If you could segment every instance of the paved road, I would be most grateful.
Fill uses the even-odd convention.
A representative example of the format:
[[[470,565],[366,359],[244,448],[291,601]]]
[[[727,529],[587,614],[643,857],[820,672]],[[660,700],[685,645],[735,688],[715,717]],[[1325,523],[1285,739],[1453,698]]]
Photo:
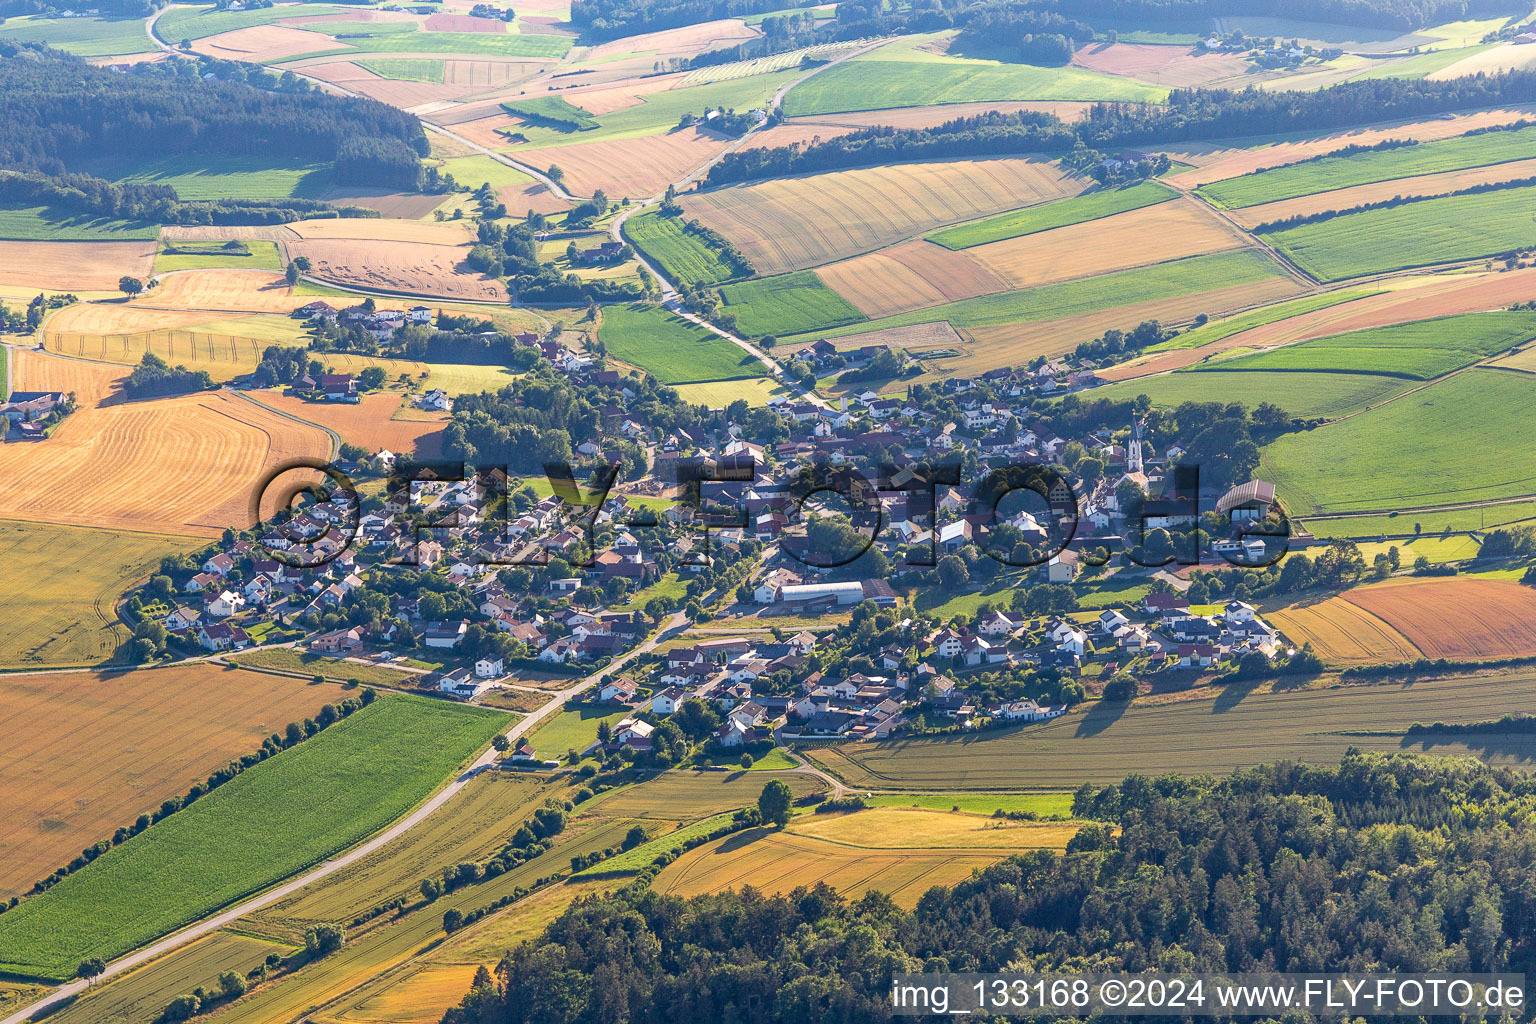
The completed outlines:
[[[459,794],[473,778],[493,765],[498,754],[492,746],[477,758],[463,773],[407,816],[373,838],[335,858],[272,889],[109,963],[102,977],[107,978],[132,969],[278,901],[374,853],[410,831]],[[512,742],[561,709],[565,701],[593,687],[600,678],[619,669],[687,626],[686,614],[677,612],[668,619],[662,629],[632,651],[553,695],[550,701],[515,724],[505,734]],[[87,990],[87,982],[77,980],[53,990],[50,994],[3,1019],[0,1024],[22,1024],[44,1010]]]

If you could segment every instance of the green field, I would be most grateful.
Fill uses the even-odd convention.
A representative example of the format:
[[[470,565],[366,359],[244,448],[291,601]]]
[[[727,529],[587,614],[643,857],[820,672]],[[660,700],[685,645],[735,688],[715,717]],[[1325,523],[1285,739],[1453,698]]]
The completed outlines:
[[[1436,536],[1447,530],[1453,533],[1484,530],[1517,523],[1525,524],[1536,518],[1536,501],[1515,501],[1504,503],[1437,512],[1412,512],[1395,515],[1359,516],[1331,519],[1306,518],[1304,524],[1308,531],[1321,538],[1347,537],[1368,539],[1383,536],[1413,534],[1417,524],[1425,537]]]
[[[1375,291],[1363,289],[1335,290],[1279,303],[1229,317],[1210,320],[1206,324],[1190,329],[1167,341],[1149,347],[1143,351],[1149,354],[1168,350],[1198,348],[1247,330],[1375,294]]]
[[[1435,72],[1440,71],[1461,60],[1490,48],[1493,44],[1479,44],[1470,46],[1432,50],[1401,60],[1375,67],[1350,80],[1355,81],[1392,78],[1421,79]]]
[[[110,959],[194,921],[352,845],[399,817],[431,792],[492,737],[508,716],[414,697],[381,697],[374,705],[252,769],[0,918],[0,971],[54,979],[70,978],[82,960],[95,955]]]
[[[474,189],[488,183],[495,189],[526,185],[536,180],[523,172],[483,154],[451,158],[443,161],[442,170],[453,175],[458,183]]]
[[[684,230],[684,218],[664,215],[656,212],[648,212],[630,218],[624,222],[623,234],[632,244],[649,258],[655,260],[672,279],[697,287],[722,283],[738,276],[732,266],[723,260],[719,252],[697,235]]]
[[[1307,513],[1387,510],[1517,496],[1536,492],[1536,471],[1530,467],[1526,415],[1536,397],[1536,377],[1497,369],[1472,369],[1361,415],[1306,432],[1282,436],[1262,450],[1258,477],[1274,482],[1291,515],[1305,517]]]
[[[293,56],[273,63],[279,65],[318,56],[360,53],[394,53],[459,55],[518,56],[557,58],[563,56],[573,43],[569,37],[543,34],[468,33],[382,30],[377,24],[368,25],[368,33],[358,33],[358,23],[346,23],[331,29],[344,31],[347,35],[337,41],[347,45]]]
[[[1536,245],[1536,225],[1531,214],[1536,202],[1536,188],[1530,187],[1426,200],[1392,208],[1357,213],[1267,234],[1266,239],[1302,269],[1322,282],[1401,269],[1501,255]]]
[[[397,80],[439,84],[444,81],[445,69],[445,62],[441,60],[398,58],[367,58],[358,60],[354,63],[382,77]]]
[[[154,274],[161,274],[174,271],[231,268],[268,270],[279,273],[284,269],[275,242],[261,240],[249,240],[244,243],[249,252],[245,253],[223,250],[223,241],[164,243],[154,262]],[[168,247],[180,250],[174,253],[165,252]]]
[[[1287,345],[1230,359],[1213,360],[1190,369],[1195,372],[1211,371],[1328,371],[1356,374],[1377,374],[1423,381],[1440,377],[1536,337],[1536,313],[1504,311],[1453,316],[1359,331]]]
[[[179,6],[170,8],[156,23],[155,30],[158,37],[174,45],[184,39],[196,40],[221,33],[254,26],[269,24],[284,18],[325,16],[342,14],[350,8],[314,3],[298,8],[290,6],[261,8],[241,11],[220,11],[211,6]]]
[[[1016,790],[1022,787],[1071,788],[1085,781],[1112,783],[1131,773],[1219,774],[1279,759],[1335,764],[1351,745],[1376,750],[1401,750],[1409,745],[1397,736],[1381,733],[1402,730],[1417,721],[1467,722],[1495,718],[1512,711],[1536,711],[1536,677],[1425,679],[1406,685],[1353,686],[1286,693],[1229,693],[1210,699],[1155,705],[1094,704],[1049,722],[978,735],[845,744],[808,751],[810,758],[856,788],[906,787],[925,790]],[[1475,756],[1510,765],[1527,763],[1536,744],[1529,736],[1492,738],[1487,748],[1476,738],[1476,749],[1454,742],[1432,745],[1435,753],[1450,756]]]
[[[158,235],[159,225],[76,213],[52,207],[9,205],[0,207],[0,240],[93,241],[150,240]]]
[[[1103,189],[1018,210],[946,229],[927,236],[928,240],[955,250],[1089,221],[1174,199],[1178,193],[1157,182],[1145,181],[1133,185]]]
[[[814,271],[804,270],[771,277],[729,284],[720,290],[726,305],[737,316],[741,332],[750,337],[777,336],[827,330],[866,321],[865,315],[824,284]]]
[[[1528,158],[1536,141],[1536,126],[1514,130],[1496,131],[1341,157],[1324,157],[1270,169],[1202,186],[1198,192],[1218,207],[1234,209],[1368,183],[1455,170]]]
[[[631,713],[629,708],[616,708],[610,705],[582,703],[575,708],[564,709],[537,727],[529,737],[542,759],[562,759],[569,750],[581,751],[597,740],[599,722],[606,721],[612,726]]]
[[[97,160],[82,165],[81,170],[119,182],[165,185],[175,188],[179,199],[187,200],[317,198],[329,187],[331,171],[329,165],[315,164],[294,166],[286,163],[266,163],[258,157],[202,157],[176,156],[127,164]]]
[[[917,47],[926,37],[906,37],[873,53],[844,62],[794,88],[785,98],[784,113],[791,116],[987,101],[1120,101],[1163,102],[1169,91],[1124,78],[1072,67],[1046,67],[986,60],[973,60],[932,53]]]
[[[1412,386],[1409,382],[1389,376],[1319,372],[1227,373],[1215,368],[1207,371],[1160,374],[1096,388],[1089,393],[1093,399],[1125,401],[1145,393],[1156,407],[1171,408],[1185,402],[1234,401],[1251,408],[1268,401],[1303,419],[1332,418],[1354,412],[1381,401]]]
[[[593,114],[562,97],[545,95],[502,102],[502,107],[511,114],[551,120],[574,131],[589,131],[597,128],[599,123]]]
[[[1262,253],[1252,250],[1234,250],[1034,288],[962,300],[815,334],[831,338],[887,328],[944,320],[961,328],[1058,319],[1123,305],[1131,305],[1260,281],[1278,276],[1278,268]]]
[[[638,303],[625,306],[610,306],[605,309],[598,337],[613,357],[639,367],[667,384],[766,376],[766,369],[762,363],[722,337],[659,307]]]
[[[141,18],[51,18],[30,16],[10,19],[0,26],[0,39],[21,42],[44,42],[57,49],[82,57],[129,55],[154,51],[156,47],[145,32],[145,21]]]
[[[734,816],[732,811],[703,819],[662,835],[577,873],[574,877],[605,877],[623,874],[634,874],[646,868],[660,855],[672,850],[680,850],[687,841],[705,836],[729,824]],[[646,832],[653,833],[658,830],[653,826]]]

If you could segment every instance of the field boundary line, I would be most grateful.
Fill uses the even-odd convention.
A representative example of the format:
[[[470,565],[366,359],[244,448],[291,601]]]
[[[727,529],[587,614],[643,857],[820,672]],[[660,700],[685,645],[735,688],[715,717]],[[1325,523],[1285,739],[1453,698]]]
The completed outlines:
[[[330,456],[333,461],[339,454],[343,442],[339,433],[327,426],[303,418],[294,413],[267,405],[246,391],[226,387],[229,394],[293,422],[314,427],[323,431],[330,438],[331,448]],[[269,443],[272,437],[268,433]]]

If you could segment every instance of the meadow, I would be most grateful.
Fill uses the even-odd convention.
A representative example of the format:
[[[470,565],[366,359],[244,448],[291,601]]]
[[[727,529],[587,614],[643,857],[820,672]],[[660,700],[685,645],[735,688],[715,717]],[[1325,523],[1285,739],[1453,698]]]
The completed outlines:
[[[1196,372],[1206,368],[1222,371],[1322,371],[1393,376],[1422,381],[1434,379],[1489,357],[1536,337],[1536,313],[1504,311],[1461,315],[1352,332],[1273,348],[1231,358],[1212,360],[1191,369]]]
[[[233,11],[218,10],[212,6],[178,6],[166,11],[156,23],[156,32],[161,38],[175,43],[185,39],[196,40],[222,33],[272,23],[281,19],[294,17],[297,12],[291,7],[275,7]],[[349,8],[317,3],[304,5],[301,13],[306,17],[345,15]]]
[[[155,239],[160,227],[150,223],[94,216],[45,207],[25,207],[17,205],[0,206],[0,239],[14,240],[83,241],[116,241],[140,239]]]
[[[1311,431],[1284,435],[1261,450],[1260,478],[1273,481],[1290,514],[1303,517],[1310,512],[1381,511],[1530,494],[1536,475],[1529,467],[1523,419],[1536,395],[1536,381],[1525,375],[1493,369],[1471,369],[1365,413]]]
[[[0,899],[18,895],[90,846],[160,805],[232,758],[256,751],[266,737],[342,696],[338,687],[193,664],[130,672],[0,676],[0,721],[8,738],[6,759],[0,765]],[[95,741],[106,734],[117,738],[109,744]]]
[[[10,579],[29,581],[26,586],[0,587],[0,669],[111,664],[132,632],[117,617],[116,602],[133,583],[157,571],[161,558],[187,550],[191,545],[187,541],[144,533],[88,529],[53,524],[0,521],[0,558]]]
[[[766,369],[761,362],[714,333],[658,307],[638,303],[625,306],[610,306],[605,309],[598,337],[612,357],[634,365],[668,384],[766,376]]]
[[[145,31],[145,21],[141,18],[50,18],[38,16],[8,18],[0,27],[0,39],[21,42],[45,42],[50,46],[81,57],[140,54],[156,50]]]
[[[1350,746],[1389,751],[1409,746],[1398,734],[1415,722],[1468,722],[1496,718],[1510,711],[1536,711],[1536,677],[1527,675],[1420,679],[1410,684],[1346,686],[1275,693],[1253,693],[1237,686],[1211,700],[1195,699],[1163,704],[1092,704],[1049,722],[975,736],[919,738],[876,744],[851,742],[808,751],[810,759],[857,788],[907,787],[931,790],[990,790],[1022,787],[1073,788],[1085,781],[1112,783],[1131,773],[1221,774],[1273,760],[1293,759],[1311,763],[1336,763]],[[1481,752],[1494,763],[1515,763],[1522,756],[1496,743]],[[1481,743],[1470,745],[1448,742],[1438,745],[1435,752],[1453,756],[1475,754]]]
[[[1197,192],[1214,204],[1228,210],[1369,183],[1493,164],[1529,157],[1536,138],[1536,126],[1457,137],[1341,157],[1328,157],[1287,165],[1202,186]]]
[[[227,659],[236,664],[290,673],[308,678],[318,675],[330,681],[341,683],[355,680],[364,684],[397,688],[414,684],[418,681],[416,676],[379,665],[361,664],[287,647],[272,647],[258,650],[251,650],[232,655]]]
[[[382,77],[397,80],[441,84],[444,80],[445,62],[441,60],[402,58],[364,58],[353,62],[358,65]]]
[[[534,123],[543,120],[556,122],[558,127],[568,130],[583,131],[595,129],[600,125],[593,114],[560,96],[545,95],[506,101],[501,104],[503,109],[514,115],[525,116]]]
[[[0,918],[0,970],[55,980],[71,977],[82,960],[95,955],[110,959],[263,888],[367,837],[419,802],[491,738],[507,716],[418,698],[383,696],[370,707],[252,769],[154,827],[105,854],[90,866]]]
[[[317,198],[330,186],[330,167],[320,164],[295,165],[284,162],[265,162],[259,157],[168,157],[125,163],[113,160],[93,160],[82,164],[82,170],[123,183],[166,185],[174,188],[179,198],[185,200]]]
[[[718,284],[740,276],[732,266],[722,259],[719,251],[695,234],[685,230],[683,217],[667,217],[653,211],[627,219],[624,224],[624,237],[649,258],[655,260],[673,280],[696,287]]]
[[[721,288],[721,295],[728,310],[736,315],[741,332],[750,337],[779,336],[832,329],[866,320],[865,315],[837,293],[825,285],[814,271],[798,271],[789,274],[734,283]]]
[[[1265,234],[1264,238],[1307,273],[1324,282],[1401,269],[1500,255],[1536,245],[1536,230],[1529,213],[1536,188],[1527,187],[1425,200],[1391,208],[1357,213]]]
[[[572,44],[568,36],[541,34],[516,34],[409,31],[377,31],[378,25],[369,26],[374,32],[358,35],[356,23],[345,23],[345,48],[323,48],[316,51],[289,56],[273,63],[280,65],[303,59],[341,54],[368,53],[398,53],[444,55],[556,58],[563,56]],[[315,25],[308,28],[325,30],[327,26]]]
[[[806,774],[747,771],[711,771],[682,769],[666,772],[640,784],[604,793],[582,807],[609,816],[644,820],[689,821],[754,805],[771,776],[784,781],[797,797],[826,789],[821,779]]]
[[[1305,520],[1305,527],[1316,536],[1323,538],[1343,537],[1360,538],[1413,534],[1417,525],[1425,536],[1449,532],[1481,530],[1536,519],[1536,501],[1514,501],[1446,511],[1405,513],[1392,515],[1356,516],[1329,519],[1311,518]]]
[[[600,723],[605,721],[614,726],[629,713],[627,709],[616,710],[610,706],[582,703],[573,708],[563,709],[539,725],[528,738],[543,759],[557,759],[565,757],[568,750],[582,751],[596,741]]]
[[[1255,310],[1227,317],[1213,319],[1202,325],[1190,328],[1173,338],[1142,350],[1148,354],[1165,351],[1203,347],[1244,331],[1369,296],[1377,293],[1367,289],[1341,289],[1265,306]]]
[[[705,405],[711,408],[725,408],[735,401],[745,401],[752,406],[764,406],[770,398],[789,392],[783,386],[767,378],[752,378],[740,380],[675,385],[680,399],[686,402]]]
[[[154,263],[154,274],[191,270],[226,269],[251,269],[281,272],[284,268],[275,242],[257,239],[243,241],[244,251],[227,249],[223,241],[193,242],[183,241],[163,243]]]
[[[954,810],[982,814],[991,814],[997,811],[1030,813],[1045,817],[1071,817],[1072,794],[1064,792],[1060,793],[936,794],[879,794],[864,797],[866,803],[873,807],[921,807],[939,810]]]
[[[1179,194],[1157,182],[1144,181],[1128,186],[1105,188],[1015,211],[930,234],[928,240],[951,249],[961,249],[1097,219],[1174,199]]]

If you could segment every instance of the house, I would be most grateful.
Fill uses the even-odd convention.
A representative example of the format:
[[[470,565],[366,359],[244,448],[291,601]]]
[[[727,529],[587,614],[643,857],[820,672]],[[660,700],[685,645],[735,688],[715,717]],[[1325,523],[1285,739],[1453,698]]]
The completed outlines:
[[[430,389],[418,400],[417,404],[421,409],[440,411],[449,411],[452,407],[452,400],[444,389]]]
[[[352,374],[327,374],[320,377],[319,388],[327,401],[357,401],[357,391],[355,379]]]
[[[1035,722],[1057,717],[1066,712],[1066,705],[1042,706],[1032,699],[1026,699],[1007,703],[998,708],[995,716],[1006,721],[1014,721]]]
[[[471,676],[468,670],[463,668],[457,668],[442,676],[438,682],[438,688],[440,692],[466,699],[470,699],[477,696],[487,688],[486,683]]]
[[[165,617],[162,624],[169,630],[187,629],[196,625],[201,621],[201,613],[191,607],[181,606]]]
[[[315,637],[310,641],[310,650],[326,654],[347,654],[361,648],[366,631],[361,626],[348,629],[332,631]]]
[[[1146,595],[1142,601],[1142,610],[1146,613],[1160,616],[1171,613],[1180,612],[1187,613],[1190,607],[1189,599],[1181,594],[1163,593],[1152,593]]]
[[[623,676],[607,683],[599,690],[598,701],[609,703],[631,703],[638,694],[638,684],[628,676]]]
[[[650,707],[654,713],[664,715],[674,714],[680,706],[687,698],[687,691],[680,687],[672,686],[658,692],[653,696]]]
[[[410,308],[407,312],[407,318],[410,323],[417,324],[430,324],[432,319],[433,313],[431,308],[423,305],[418,305]]]
[[[1208,667],[1216,663],[1219,658],[1219,651],[1214,645],[1202,643],[1188,643],[1178,645],[1175,654],[1181,667]]]
[[[207,651],[223,651],[233,649],[242,649],[252,641],[245,629],[235,625],[220,623],[201,626],[197,632],[197,639],[200,646]]]
[[[1264,520],[1275,502],[1275,488],[1272,483],[1261,481],[1250,481],[1233,487],[1218,498],[1215,509],[1218,514],[1228,516],[1232,522]]]
[[[423,641],[426,646],[441,649],[450,649],[456,646],[467,632],[468,623],[463,620],[453,622],[433,622],[426,624],[423,630]]]
[[[1229,623],[1246,623],[1255,621],[1258,612],[1253,606],[1244,602],[1234,600],[1229,602],[1223,608],[1223,618]]]
[[[209,602],[207,610],[212,616],[224,618],[234,615],[246,605],[246,599],[243,595],[233,591],[225,590]]]
[[[613,742],[637,751],[649,751],[652,747],[652,735],[655,728],[648,723],[634,718],[625,718],[612,731]]]
[[[493,679],[504,675],[504,661],[500,658],[482,658],[475,663],[475,676],[484,679]]]
[[[536,752],[527,739],[522,739],[512,753],[508,756],[507,760],[517,762],[529,762],[537,760],[537,756]]]

